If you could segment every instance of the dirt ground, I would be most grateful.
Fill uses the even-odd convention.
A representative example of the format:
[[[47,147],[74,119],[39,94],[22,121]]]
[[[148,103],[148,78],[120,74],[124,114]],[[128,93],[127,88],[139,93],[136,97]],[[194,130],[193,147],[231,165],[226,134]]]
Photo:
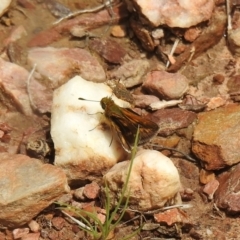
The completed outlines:
[[[234,239],[240,239],[239,235],[240,229],[240,219],[236,216],[229,216],[217,208],[213,201],[209,201],[201,192],[202,185],[199,182],[199,166],[188,162],[184,159],[174,158],[173,156],[173,161],[176,165],[179,171],[183,185],[193,190],[193,195],[190,200],[185,203],[191,203],[193,207],[185,210],[191,220],[192,231],[183,230],[181,234],[170,234],[170,230],[166,229],[166,235],[153,231],[144,231],[131,239],[209,239],[225,239],[229,240]],[[34,11],[30,9],[23,7],[27,1],[20,1],[14,0],[10,8],[1,20],[0,27],[0,42],[4,42],[11,30],[12,26],[16,26],[23,25],[29,35],[22,38],[17,44],[21,47],[21,51],[15,50],[14,54],[19,58],[24,58],[28,48],[27,44],[32,37],[37,33],[49,28],[56,19],[46,5],[47,0],[38,1],[36,0],[28,1],[35,7]],[[208,81],[217,73],[227,77],[234,73],[231,69],[230,63],[238,61],[228,51],[226,38],[223,36],[220,42],[215,46],[201,55],[190,64],[188,64],[181,72],[191,80],[191,85],[195,85],[202,81]],[[64,218],[60,211],[51,206],[40,214],[35,218],[45,230],[41,232],[41,239],[88,239],[82,231],[78,228],[76,224],[65,219],[64,226],[60,231],[46,226],[50,215],[58,216]],[[49,115],[39,116],[33,119],[26,117],[19,113],[13,111],[11,120],[11,125],[15,126],[16,130],[12,132],[12,140],[8,144],[19,143],[19,152],[21,152],[21,145],[25,143],[21,141],[23,128],[32,127],[38,133],[33,136],[36,137],[46,138],[46,134],[49,130]],[[115,39],[115,40],[123,45],[132,55],[138,57],[142,54],[147,54],[152,69],[162,64],[155,53],[148,54],[141,46],[138,39],[134,37],[127,20],[122,22],[128,30],[128,37]],[[70,48],[75,47],[86,48],[86,38],[70,38],[67,36],[53,43],[49,46]],[[96,0],[87,1],[81,0],[63,0],[58,2],[60,2],[72,10],[90,8],[101,3]],[[121,224],[117,229],[114,239],[123,239],[123,237],[132,232],[134,227],[138,224],[138,219],[128,224]],[[3,228],[1,232],[5,234],[5,239],[12,239],[11,234],[12,229],[7,230]],[[206,96],[215,96],[215,88],[204,89]],[[109,69],[116,67],[104,62],[99,58],[105,69]],[[105,26],[99,29],[91,30],[96,36],[106,28]],[[8,111],[6,106],[0,101],[1,112]],[[31,71],[31,67],[26,63],[25,68]],[[131,92],[136,92],[139,90],[132,88]],[[1,121],[4,121],[3,113],[0,117]],[[110,36],[110,30],[105,34]],[[191,152],[190,148],[185,152]],[[237,66],[234,71],[239,70]],[[148,221],[151,222],[150,216]],[[209,79],[205,78],[209,75]],[[190,169],[189,173],[186,169]]]

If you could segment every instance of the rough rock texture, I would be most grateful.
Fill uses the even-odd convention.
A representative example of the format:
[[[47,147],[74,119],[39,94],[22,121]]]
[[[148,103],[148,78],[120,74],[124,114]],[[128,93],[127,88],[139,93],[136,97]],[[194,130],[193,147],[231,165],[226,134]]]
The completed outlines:
[[[4,47],[10,47],[10,49],[8,49],[8,54],[10,57],[10,59],[13,55],[10,54],[11,50],[13,50],[11,45],[12,43],[16,43],[17,45],[17,40],[21,39],[22,37],[27,36],[27,32],[23,25],[19,25],[12,28],[10,34],[4,39],[3,44]],[[20,53],[23,55],[25,54],[18,48],[18,52],[14,54],[16,54],[16,55]],[[10,60],[15,60],[13,59],[12,59]]]
[[[215,193],[219,186],[219,182],[215,179],[209,182],[204,186],[203,191],[208,197],[209,200],[212,200]]]
[[[227,21],[225,12],[220,9],[217,10],[215,10],[208,27],[205,28],[201,34],[192,44],[187,47],[183,53],[176,57],[175,58],[176,62],[168,68],[169,73],[170,72],[175,72],[179,70],[179,69],[190,61],[189,59],[195,59],[199,56],[218,43],[222,38],[226,29],[226,21]]]
[[[28,222],[41,211],[48,206],[63,194],[69,191],[69,188],[67,184],[67,178],[62,170],[49,164],[42,164],[39,160],[30,158],[24,155],[13,155],[6,153],[0,153],[0,209],[1,207],[0,216],[0,222],[3,226],[14,227],[22,225]]]
[[[114,40],[113,40],[110,38],[103,38],[105,39],[99,38],[95,38],[89,42],[89,48],[94,51],[96,52],[108,62],[111,63],[115,64],[119,64],[123,62],[123,60],[127,53],[123,46]]]
[[[41,83],[37,81],[37,74],[28,79],[30,74],[27,70],[20,66],[16,64],[5,61],[0,58],[0,98],[8,108],[12,109],[16,109],[22,113],[26,115],[32,115],[34,111],[42,113],[48,112],[51,110],[52,96],[52,89],[48,88]]]
[[[147,108],[150,104],[155,102],[159,102],[159,98],[155,97],[157,96],[149,95],[144,95],[140,94],[142,95],[133,95],[134,101],[135,108],[136,107],[143,108]]]
[[[140,150],[137,154],[134,160],[132,170],[125,194],[125,198],[130,193],[129,204],[131,207],[135,207],[139,210],[148,210],[158,208],[164,206],[165,203],[169,202],[173,202],[180,189],[180,181],[178,172],[171,160],[158,151],[152,150]],[[126,178],[130,161],[126,161],[117,164],[104,175],[104,181],[110,190],[110,197],[113,204],[118,200],[121,193],[119,187],[121,190]]]
[[[89,199],[96,199],[98,196],[100,191],[100,187],[99,186],[96,182],[93,182],[89,184],[86,184],[84,188],[83,193],[85,196],[86,197]]]
[[[83,49],[71,48],[73,49],[63,48],[59,48],[47,47],[45,48],[33,48],[29,50],[28,59],[32,65],[36,64],[36,70],[41,74],[49,79],[53,88],[57,87],[68,80],[72,75],[77,73],[81,74],[81,76],[90,81],[101,82],[105,81],[106,78],[104,70],[95,57],[94,57],[87,51]]]
[[[120,80],[120,81],[124,86],[128,88],[141,84],[143,81],[143,77],[146,73],[150,66],[149,62],[147,60],[143,60],[135,59],[136,60],[132,60],[121,65],[118,69],[113,71],[109,73],[109,77],[115,79]]]
[[[240,55],[240,29],[238,29],[240,28],[229,31],[228,36],[229,47],[232,53],[236,55],[238,58]]]
[[[156,222],[160,223],[164,223],[168,225],[169,226],[171,226],[177,223],[180,223],[184,225],[192,225],[191,221],[189,217],[183,210],[176,208],[172,209],[170,209],[160,213],[154,214],[154,218]]]
[[[195,25],[199,23],[210,19],[212,12],[214,8],[214,0],[198,0],[194,1],[174,0],[133,0],[132,3],[135,8],[139,10],[139,11],[153,26],[157,27],[157,26],[166,24],[170,27],[174,27],[187,28]]]
[[[221,108],[208,112],[200,113],[198,116],[198,123],[195,128],[194,133],[194,140],[193,144],[192,149],[195,155],[203,162],[204,166],[207,170],[214,170],[223,168],[238,163],[240,160],[240,137],[239,139],[240,129],[239,121],[240,115],[240,106],[234,105],[230,105],[223,108]]]
[[[32,109],[36,112],[40,113],[44,113],[51,112],[52,101],[53,93],[53,89],[48,87],[50,86],[48,85],[49,81],[46,78],[44,79],[43,80],[39,73],[35,73],[31,79],[31,81],[29,81],[28,88],[29,99],[31,99],[31,103]]]
[[[0,15],[1,17],[8,8],[12,1],[13,0],[1,0],[0,7]]]
[[[188,82],[187,78],[183,75],[179,73],[169,73],[165,71],[151,71],[151,72],[147,74],[146,78],[143,84],[143,87],[147,92],[157,96],[164,99],[176,99],[181,98],[184,93],[188,90]]]
[[[27,79],[29,74],[27,70],[13,63],[7,62],[0,58],[0,98],[4,104],[8,106],[11,110],[11,108],[15,108],[26,115],[30,115],[33,113],[32,110],[30,103],[29,98],[27,91]]]
[[[230,213],[239,213],[240,211],[240,196],[239,192],[240,186],[239,182],[240,176],[240,164],[235,165],[237,166],[232,167],[232,169],[228,172],[221,173],[218,179],[220,185],[218,189],[215,194],[215,201],[218,207],[226,210]]]
[[[93,180],[100,177],[117,162],[126,159],[126,153],[119,142],[117,137],[103,114],[103,110],[100,105],[100,100],[104,97],[110,97],[112,94],[112,90],[106,85],[102,83],[95,83],[87,81],[79,76],[76,76],[54,91],[51,124],[51,135],[54,142],[55,150],[55,164],[62,167],[66,173],[69,180],[84,180],[88,179]],[[116,101],[119,106],[125,102],[112,97],[114,101]],[[98,101],[95,102],[80,100],[77,98],[81,98]]]
[[[161,109],[157,111],[152,114],[151,115],[152,120],[158,123],[160,129],[159,134],[162,135],[167,136],[172,134],[177,130],[179,129],[188,127],[196,118],[197,117],[196,113],[190,111],[182,110],[178,108],[172,108],[170,109]]]

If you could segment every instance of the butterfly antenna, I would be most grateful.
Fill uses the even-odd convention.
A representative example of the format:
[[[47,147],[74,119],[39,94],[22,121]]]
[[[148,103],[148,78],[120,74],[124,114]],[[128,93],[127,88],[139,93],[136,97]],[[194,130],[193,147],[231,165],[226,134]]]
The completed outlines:
[[[77,98],[80,100],[88,101],[95,102],[101,102],[96,100],[91,100],[82,98]]]

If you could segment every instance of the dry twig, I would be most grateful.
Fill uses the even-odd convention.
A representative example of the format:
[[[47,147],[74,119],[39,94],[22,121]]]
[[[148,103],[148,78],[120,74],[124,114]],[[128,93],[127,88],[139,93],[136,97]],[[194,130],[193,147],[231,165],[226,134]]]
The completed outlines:
[[[110,9],[110,14],[112,17],[114,13],[113,12],[112,7],[114,0],[108,0],[106,1],[102,4],[96,7],[88,9],[80,10],[69,14],[59,19],[55,22],[52,24],[54,25],[58,24],[64,20],[74,17],[81,14],[87,13],[91,13],[96,12],[104,8],[105,8],[105,7]]]
[[[30,92],[30,81],[36,69],[36,66],[38,65],[34,64],[33,68],[30,73],[27,80],[27,92],[29,97],[30,105],[35,109],[33,110],[37,110],[38,109],[36,105],[34,104],[31,93]]]
[[[180,40],[181,39],[177,38],[174,43],[170,53],[168,56],[168,57],[172,57]],[[170,64],[170,62],[168,59],[166,66],[166,68],[168,68]]]

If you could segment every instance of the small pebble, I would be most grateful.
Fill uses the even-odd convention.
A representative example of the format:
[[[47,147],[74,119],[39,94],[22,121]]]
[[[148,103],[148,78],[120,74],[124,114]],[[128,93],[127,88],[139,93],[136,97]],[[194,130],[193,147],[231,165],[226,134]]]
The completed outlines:
[[[28,224],[29,227],[32,233],[33,231],[34,233],[39,231],[40,230],[40,226],[35,220],[31,220]]]
[[[25,234],[26,236],[29,232],[29,228],[16,228],[18,229],[14,229],[12,233],[13,233],[13,237],[14,239],[18,239],[24,236]]]
[[[114,25],[111,31],[111,35],[115,37],[121,38],[126,36],[127,35],[126,28],[122,25],[116,25],[115,27]]]
[[[85,198],[83,191],[84,193],[84,187],[82,187],[77,189],[76,189],[73,194],[74,197],[79,200],[84,200],[82,201],[86,200],[86,196]]]
[[[79,232],[80,230],[79,226],[77,225],[72,225],[72,230],[75,234]]]
[[[164,33],[163,29],[158,28],[158,29],[153,30],[151,34],[154,39],[160,39],[164,37]]]
[[[26,235],[25,235],[20,239],[23,240],[39,240],[40,235],[40,231],[39,233],[30,233]]]
[[[213,76],[213,82],[217,84],[222,84],[223,83],[225,79],[224,75],[221,74],[217,74]]]
[[[54,217],[52,220],[52,224],[54,228],[55,226],[55,229],[60,230],[64,227],[65,223],[65,220],[63,218],[59,217]]]
[[[69,194],[65,194],[60,197],[57,201],[60,203],[70,203],[70,202],[72,199],[72,195],[70,192]]]
[[[98,196],[100,191],[100,187],[99,186],[96,182],[93,182],[89,184],[86,184],[83,190],[83,194],[89,199],[96,199]]]

